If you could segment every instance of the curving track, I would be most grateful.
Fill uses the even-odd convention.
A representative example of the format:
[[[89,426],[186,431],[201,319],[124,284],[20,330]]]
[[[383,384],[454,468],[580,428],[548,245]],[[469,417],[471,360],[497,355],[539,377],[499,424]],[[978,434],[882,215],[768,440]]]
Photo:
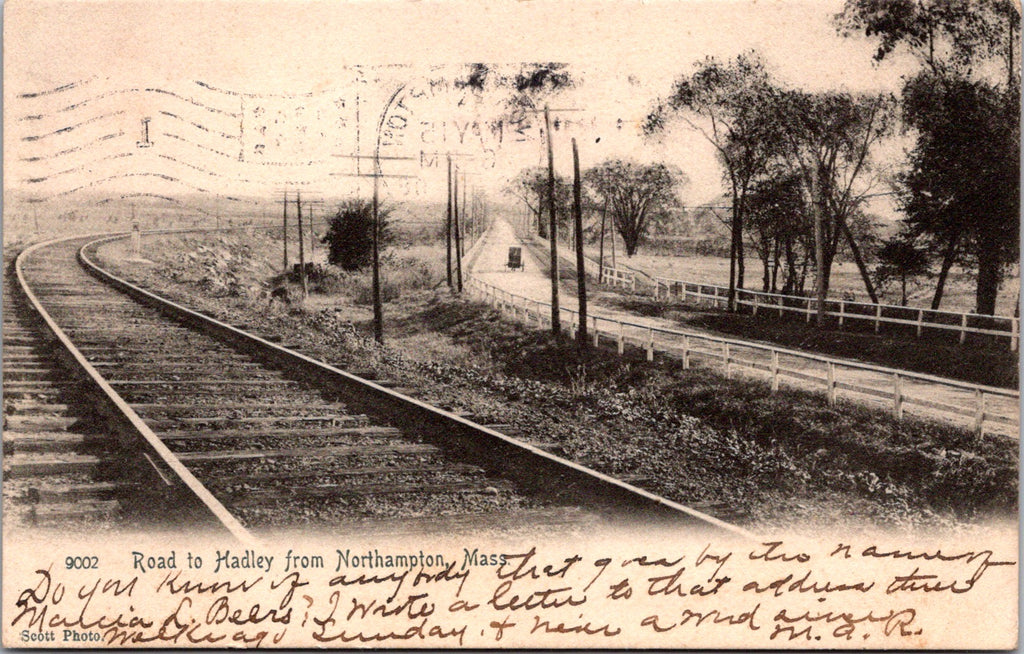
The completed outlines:
[[[28,299],[47,315],[48,328],[65,340],[61,346],[80,368],[84,382],[109,410],[122,447],[136,457],[133,468],[148,467],[165,485],[158,493],[178,509],[178,518],[197,524],[211,522],[248,541],[254,532],[266,533],[293,528],[334,529],[342,525],[401,530],[563,528],[572,530],[644,520],[673,522],[747,535],[738,528],[554,456],[481,425],[314,360],[298,352],[168,302],[101,271],[90,259],[98,241],[78,238],[31,247],[17,261]]]

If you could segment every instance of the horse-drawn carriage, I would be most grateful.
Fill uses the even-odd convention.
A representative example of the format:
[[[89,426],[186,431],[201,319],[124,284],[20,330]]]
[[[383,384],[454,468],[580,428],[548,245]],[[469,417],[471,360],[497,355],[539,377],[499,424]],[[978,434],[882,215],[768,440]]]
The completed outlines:
[[[524,270],[524,265],[522,259],[522,248],[513,246],[514,247],[509,247],[508,255],[508,259],[506,263],[506,268],[509,270]]]

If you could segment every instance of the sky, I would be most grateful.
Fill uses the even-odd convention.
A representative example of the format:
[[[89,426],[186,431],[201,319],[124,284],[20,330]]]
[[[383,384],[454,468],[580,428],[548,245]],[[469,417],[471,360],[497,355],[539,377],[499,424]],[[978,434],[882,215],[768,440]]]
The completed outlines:
[[[843,5],[834,0],[727,0],[639,2],[327,2],[42,2],[15,0],[6,3],[4,34],[5,189],[40,198],[73,198],[86,191],[101,194],[207,192],[229,197],[292,186],[328,196],[355,183],[366,188],[367,157],[378,121],[397,127],[382,151],[397,157],[383,167],[388,193],[436,200],[445,193],[443,162],[426,153],[461,148],[475,154],[458,162],[473,184],[496,193],[519,168],[543,162],[544,146],[537,116],[518,144],[505,137],[496,145],[493,121],[474,142],[473,112],[495,112],[496,100],[475,106],[462,91],[432,89],[426,80],[453,79],[466,63],[566,62],[581,81],[576,89],[550,100],[552,107],[578,110],[559,114],[584,126],[555,132],[556,166],[561,174],[571,173],[568,137],[577,136],[583,168],[614,156],[672,163],[687,175],[684,204],[712,202],[722,191],[721,171],[708,144],[697,134],[677,124],[659,142],[642,138],[637,126],[659,96],[668,94],[673,80],[708,55],[724,58],[755,48],[782,82],[810,90],[895,91],[915,63],[903,56],[874,65],[872,44],[863,38],[840,38],[830,19]]]

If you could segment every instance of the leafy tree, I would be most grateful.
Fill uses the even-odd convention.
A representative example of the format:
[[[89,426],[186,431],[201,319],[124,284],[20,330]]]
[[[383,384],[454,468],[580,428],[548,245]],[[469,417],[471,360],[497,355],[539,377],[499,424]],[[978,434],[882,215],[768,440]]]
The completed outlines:
[[[505,190],[510,195],[522,201],[537,221],[537,233],[542,238],[547,238],[548,222],[543,215],[547,212],[548,174],[546,167],[524,168],[510,181]],[[572,186],[561,176],[555,175],[555,203],[557,223],[560,229],[567,229],[571,218]]]
[[[776,112],[774,121],[781,129],[786,157],[803,180],[808,205],[815,222],[815,247],[822,250],[821,269],[817,271],[819,282],[819,297],[825,297],[829,287],[831,268],[842,238],[846,242],[860,271],[867,291],[873,302],[877,301],[871,278],[859,245],[850,227],[850,221],[860,209],[871,189],[871,150],[892,133],[895,115],[895,100],[885,95],[874,96],[836,92],[810,93],[784,90],[778,92],[778,101],[772,106]]]
[[[1014,62],[1020,26],[1020,15],[1012,0],[847,0],[843,12],[834,17],[839,30],[845,36],[860,32],[880,43],[873,59],[880,61],[903,46],[934,74],[943,77],[968,77],[980,72],[979,64],[983,59],[1000,58],[1004,60],[1008,79],[1016,77]]]
[[[762,262],[763,271],[762,288],[764,292],[777,292],[780,270],[785,274],[784,293],[789,294],[803,290],[802,278],[798,272],[798,260],[802,254],[805,263],[809,252],[808,241],[814,237],[802,191],[801,177],[783,165],[776,165],[767,175],[757,180],[748,196],[748,229],[752,237],[752,244]]]
[[[927,249],[916,242],[912,233],[902,232],[885,241],[879,249],[877,253],[878,264],[875,269],[875,275],[879,285],[883,286],[893,279],[899,279],[901,286],[901,306],[907,306],[907,290],[908,280],[921,276],[930,276],[930,261]]]
[[[835,18],[842,34],[861,33],[880,42],[874,59],[879,61],[903,46],[922,63],[922,71],[906,82],[903,92],[903,121],[917,132],[917,143],[910,155],[910,171],[897,180],[901,204],[911,231],[928,237],[943,256],[931,308],[938,309],[949,270],[957,261],[977,268],[976,311],[993,314],[999,283],[1007,264],[1018,258],[1019,174],[1019,76],[1014,62],[1019,62],[1020,13],[1010,0],[847,0],[844,11]],[[1001,64],[1006,71],[1004,85],[992,69]]]
[[[357,270],[372,263],[372,246],[374,222],[371,201],[357,199],[350,199],[341,204],[330,220],[328,231],[321,241],[328,246],[328,261],[346,270]],[[378,209],[379,223],[379,242],[382,247],[393,240],[387,219],[392,209],[381,206]]]
[[[961,78],[936,84],[931,73],[924,72],[909,81],[904,90],[904,121],[919,132],[917,142],[910,154],[909,170],[897,179],[899,201],[909,228],[916,233],[926,235],[942,257],[932,308],[939,308],[948,273],[956,261],[977,267],[976,309],[979,314],[993,314],[998,290],[1006,267],[1018,258],[1019,202],[1019,98],[1016,92],[1006,92],[983,81],[971,81]]]
[[[642,165],[635,162],[616,159],[606,161],[590,169],[585,173],[584,178],[595,194],[607,205],[614,227],[622,237],[628,256],[632,256],[645,235],[652,221],[663,215],[667,210],[679,204],[676,192],[678,186],[685,182],[685,176],[663,164]]]
[[[765,105],[771,101],[772,84],[763,63],[756,53],[738,55],[734,60],[723,62],[711,57],[695,64],[696,70],[692,75],[680,77],[675,83],[669,98],[659,101],[645,123],[645,132],[651,134],[665,131],[670,118],[677,116],[714,146],[723,168],[723,177],[731,196],[729,309],[736,310],[736,288],[744,286],[743,232],[747,209],[747,196],[755,179],[764,172],[775,151],[777,139],[774,127],[764,116]]]

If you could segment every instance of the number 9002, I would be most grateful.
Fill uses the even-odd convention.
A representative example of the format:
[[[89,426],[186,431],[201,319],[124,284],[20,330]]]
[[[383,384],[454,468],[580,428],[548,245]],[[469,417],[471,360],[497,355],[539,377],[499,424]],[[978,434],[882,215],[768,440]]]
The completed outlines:
[[[68,556],[65,560],[66,569],[98,569],[98,556]]]

